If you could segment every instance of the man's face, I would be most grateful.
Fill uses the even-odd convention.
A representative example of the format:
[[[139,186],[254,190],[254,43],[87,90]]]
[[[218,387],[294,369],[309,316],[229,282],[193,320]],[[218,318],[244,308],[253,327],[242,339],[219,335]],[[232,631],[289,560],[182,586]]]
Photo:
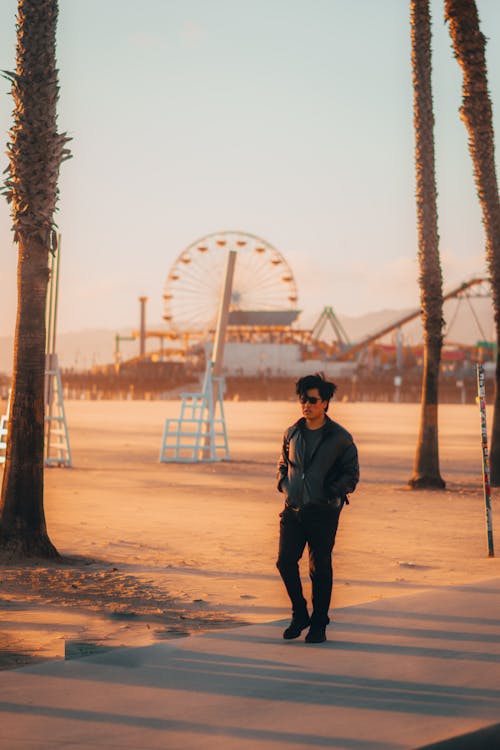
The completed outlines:
[[[306,391],[305,396],[298,397],[302,407],[302,413],[305,418],[309,420],[313,420],[318,418],[324,414],[327,403],[326,401],[322,401],[317,387]],[[311,403],[311,400],[315,401],[315,403]]]

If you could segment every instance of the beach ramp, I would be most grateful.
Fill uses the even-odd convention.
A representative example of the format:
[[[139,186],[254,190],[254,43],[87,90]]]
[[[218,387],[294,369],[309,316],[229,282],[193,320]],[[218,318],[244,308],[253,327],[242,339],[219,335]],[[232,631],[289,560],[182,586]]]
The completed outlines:
[[[287,643],[281,639],[284,621],[235,628],[129,649],[121,648],[83,658],[55,661],[0,673],[1,748],[31,750],[66,747],[75,750],[102,748],[178,749],[283,750],[334,748],[345,750],[408,750],[480,732],[495,744],[441,746],[445,748],[497,748],[500,690],[500,578],[470,585],[439,588],[336,610],[326,644],[308,645],[301,639]]]

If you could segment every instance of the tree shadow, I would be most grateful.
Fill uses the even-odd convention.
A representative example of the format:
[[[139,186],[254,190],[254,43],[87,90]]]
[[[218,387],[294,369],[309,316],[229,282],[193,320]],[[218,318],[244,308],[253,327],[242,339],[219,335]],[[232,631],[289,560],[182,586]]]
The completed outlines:
[[[203,737],[219,736],[222,743],[229,738],[267,744],[262,747],[270,747],[272,743],[288,744],[292,747],[340,747],[346,750],[402,750],[401,745],[389,742],[367,741],[350,737],[291,732],[287,732],[286,729],[277,730],[223,724],[212,720],[206,722],[193,720],[189,721],[179,719],[136,715],[121,713],[47,706],[33,704],[29,706],[19,703],[0,701],[0,712],[41,717],[51,719],[65,720],[73,723],[77,721],[108,725],[115,727],[143,728],[147,731],[151,730],[164,733],[167,737],[169,732],[195,734],[199,736],[200,748],[203,744]]]
[[[44,622],[41,618],[31,624],[28,617],[17,623],[23,630],[45,632],[59,631],[72,637],[75,630],[95,633],[96,623],[106,622],[110,624],[98,627],[99,632],[120,633],[121,638],[130,639],[132,632],[142,633],[153,641],[246,624],[245,619],[203,600],[186,600],[173,596],[161,584],[130,572],[106,560],[81,556],[73,556],[51,561],[28,560],[20,564],[6,563],[0,564],[0,578],[2,582],[2,597],[0,607],[4,612],[30,612],[46,606],[50,622]],[[21,652],[22,660],[18,663],[7,654],[13,647],[15,621],[7,615],[4,619],[4,649],[0,641],[0,661],[3,668],[39,661],[35,640],[33,646]],[[79,628],[62,613],[74,612],[82,621]],[[58,612],[62,617],[58,623]]]
[[[366,652],[400,654],[402,650],[389,644],[331,642],[318,646],[324,655],[322,661],[329,669],[310,669],[293,661],[293,645],[286,644],[285,648],[290,649],[290,660],[285,659],[282,650],[273,657],[274,649],[268,650],[271,658],[259,657],[222,653],[218,650],[213,653],[197,647],[164,650],[159,644],[138,649],[118,650],[80,661],[76,669],[69,672],[60,669],[57,663],[45,665],[43,675],[103,683],[190,693],[257,699],[270,702],[278,708],[281,703],[312,705],[346,709],[363,709],[393,713],[407,713],[425,716],[458,717],[487,717],[498,711],[500,703],[500,690],[463,685],[441,684],[438,680],[430,681],[371,676],[369,672],[355,675],[347,674],[335,668],[334,651],[351,648]],[[429,650],[407,648],[404,654],[419,657],[435,656]],[[234,630],[207,636],[216,639],[239,638]],[[265,644],[265,639],[255,641],[254,634],[248,633],[248,641]],[[267,641],[276,646],[276,639]],[[310,646],[299,645],[309,651]]]

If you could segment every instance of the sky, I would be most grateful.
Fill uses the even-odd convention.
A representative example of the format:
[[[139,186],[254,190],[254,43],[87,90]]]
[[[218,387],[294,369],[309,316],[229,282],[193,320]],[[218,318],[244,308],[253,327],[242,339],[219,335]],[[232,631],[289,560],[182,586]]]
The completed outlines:
[[[61,166],[59,208],[56,219],[62,238],[59,331],[137,326],[140,295],[148,296],[148,321],[161,322],[163,285],[170,269],[186,247],[205,235],[225,230],[239,230],[260,236],[279,250],[294,272],[303,318],[311,320],[328,304],[340,315],[355,316],[377,310],[418,306],[413,121],[411,79],[409,2],[397,0],[60,0],[57,56],[60,73],[59,130],[70,134],[73,158]],[[433,21],[433,81],[440,245],[446,289],[484,271],[484,235],[464,126],[458,115],[461,98],[461,72],[453,56],[441,0],[431,1]],[[0,337],[13,334],[16,308],[16,256],[8,204],[0,197]],[[500,132],[500,3],[496,0],[477,0],[482,30],[488,39],[487,62],[496,133]],[[15,0],[0,0],[0,70],[15,69]],[[0,142],[7,144],[12,105],[7,79],[0,79]],[[0,170],[8,163],[2,147]]]

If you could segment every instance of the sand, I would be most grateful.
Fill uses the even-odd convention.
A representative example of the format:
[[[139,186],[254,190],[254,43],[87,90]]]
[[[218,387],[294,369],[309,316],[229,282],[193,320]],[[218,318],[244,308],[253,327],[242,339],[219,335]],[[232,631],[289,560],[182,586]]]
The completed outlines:
[[[64,657],[65,650],[80,642],[100,646],[139,645],[241,623],[267,622],[288,617],[289,605],[275,567],[278,527],[282,498],[275,488],[275,468],[283,428],[298,416],[295,402],[230,402],[225,406],[232,461],[207,464],[162,464],[158,461],[164,418],[178,416],[179,402],[98,402],[66,401],[74,468],[46,470],[45,507],[49,535],[65,560],[50,564],[4,565],[0,567],[0,668],[11,668],[34,661]],[[334,556],[334,608],[481,580],[500,575],[499,559],[487,557],[484,502],[482,489],[479,414],[476,406],[447,404],[440,409],[441,469],[448,486],[445,492],[413,491],[407,489],[415,448],[419,409],[417,405],[335,403],[330,414],[352,432],[359,447],[362,479],[349,507],[343,510]],[[493,519],[499,503],[499,490],[493,494]]]

